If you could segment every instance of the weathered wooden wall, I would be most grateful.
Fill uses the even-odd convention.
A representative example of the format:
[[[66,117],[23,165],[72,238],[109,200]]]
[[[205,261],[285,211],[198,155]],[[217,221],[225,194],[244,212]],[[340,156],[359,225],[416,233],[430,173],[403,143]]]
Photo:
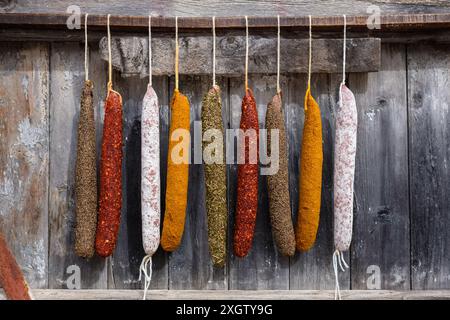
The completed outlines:
[[[47,32],[0,29],[0,37],[14,42],[0,42],[0,231],[4,233],[33,288],[68,288],[72,271],[81,268],[81,288],[118,289],[139,288],[138,267],[143,254],[140,232],[139,176],[140,172],[140,108],[147,81],[138,77],[123,78],[115,72],[115,83],[124,100],[124,205],[118,245],[113,257],[106,260],[97,257],[88,262],[80,259],[73,254],[74,201],[74,164],[80,91],[83,79],[83,47],[79,42],[82,32]],[[449,41],[446,29],[431,32],[387,37],[383,40],[379,72],[348,74],[348,83],[357,98],[359,114],[358,145],[355,191],[354,241],[347,256],[351,271],[339,275],[343,289],[374,289],[373,272],[381,271],[380,289],[417,289],[450,288],[450,212],[448,163],[450,150],[449,121],[450,44],[407,44],[410,38]],[[260,206],[253,249],[246,259],[230,258],[225,269],[213,269],[208,258],[202,165],[190,165],[190,190],[186,228],[181,248],[175,253],[167,254],[159,250],[154,258],[153,289],[333,289],[335,284],[331,265],[332,243],[332,180],[334,111],[340,74],[313,74],[313,92],[322,107],[324,140],[324,164],[322,209],[317,243],[311,251],[289,259],[279,256],[274,246],[269,225],[265,179],[261,179]],[[448,0],[419,0],[229,1],[226,6],[220,0],[198,1],[87,0],[80,3],[81,13],[169,16],[248,16],[363,15],[370,14],[377,5],[382,15],[413,13],[440,13],[450,11]],[[298,169],[303,123],[303,98],[306,85],[306,74],[289,74],[282,77],[285,114],[288,125],[291,203],[294,219],[298,204]],[[219,82],[222,90],[224,124],[228,128],[238,127],[244,79],[222,77]],[[90,77],[94,82],[98,147],[101,137],[103,106],[106,90],[106,66],[96,42],[90,53]],[[161,103],[162,192],[164,193],[169,113],[168,103],[173,89],[173,78],[159,75],[153,81]],[[0,12],[31,13],[65,13],[72,1],[0,0]],[[191,120],[199,119],[201,98],[211,84],[210,75],[181,76],[181,88],[189,97],[192,107]],[[264,124],[266,104],[275,91],[275,77],[268,75],[252,75],[250,79],[258,104],[260,124]],[[231,235],[235,201],[236,166],[228,165],[228,197]],[[23,37],[43,40],[35,43],[16,42]],[[90,40],[97,41],[105,33],[96,31]],[[273,70],[273,60],[266,61],[269,70]],[[405,44],[387,44],[388,40]],[[340,50],[332,61],[339,60]],[[298,71],[303,72],[303,61]],[[243,66],[237,61],[237,70]]]
[[[78,259],[73,252],[74,200],[74,166],[79,98],[84,75],[84,46],[78,43],[40,43],[26,44],[2,42],[0,48],[0,229],[5,235],[33,288],[66,288],[73,266],[81,268],[81,288],[139,288],[138,267],[143,254],[140,229],[140,122],[141,102],[148,80],[137,77],[123,78],[115,72],[115,87],[122,93],[124,104],[124,174],[123,216],[117,248],[112,258],[104,260],[97,257],[89,261]],[[449,113],[450,45],[420,44],[382,44],[380,72],[348,74],[348,83],[356,96],[359,114],[358,144],[355,195],[354,239],[347,259],[350,263],[350,271],[340,275],[342,288],[361,289],[373,288],[371,272],[380,268],[380,289],[450,289],[450,241],[449,158],[450,154]],[[248,257],[241,259],[231,256],[224,270],[213,268],[209,260],[207,238],[202,165],[191,165],[187,222],[181,247],[170,255],[159,250],[155,258],[152,288],[159,289],[334,289],[334,279],[331,262],[332,249],[332,181],[334,110],[337,102],[337,90],[341,74],[313,74],[312,91],[321,106],[323,120],[324,164],[322,209],[317,243],[312,250],[289,259],[280,256],[274,246],[269,223],[265,178],[261,179],[260,203],[253,248]],[[289,74],[282,77],[285,114],[288,127],[291,199],[294,219],[297,211],[298,168],[303,122],[303,98],[306,86],[306,74]],[[221,77],[219,81],[222,91],[224,125],[230,129],[239,126],[241,97],[244,91],[242,78]],[[94,85],[98,143],[101,137],[102,119],[107,77],[106,66],[96,46],[90,50],[90,72]],[[161,76],[153,79],[161,103],[162,189],[164,193],[169,111],[168,104],[173,88],[173,77]],[[181,76],[180,87],[191,101],[191,121],[200,119],[201,98],[211,84],[211,76]],[[260,124],[264,125],[266,105],[275,90],[275,76],[253,74],[249,79],[257,100]],[[228,198],[231,236],[235,202],[236,166],[228,165]]]

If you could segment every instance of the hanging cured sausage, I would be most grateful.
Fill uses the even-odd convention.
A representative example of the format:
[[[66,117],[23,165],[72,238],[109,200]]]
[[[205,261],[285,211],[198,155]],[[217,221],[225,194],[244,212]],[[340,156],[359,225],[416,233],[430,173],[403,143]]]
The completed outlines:
[[[237,200],[234,237],[234,252],[236,256],[243,257],[247,255],[251,248],[253,240],[258,204],[258,183],[259,167],[258,163],[259,155],[259,130],[258,117],[255,100],[251,90],[247,88],[242,104],[242,112],[240,124],[240,134],[244,133],[244,135],[249,132],[254,132],[253,137],[250,133],[250,138],[241,137],[240,140],[244,147],[238,152],[244,152],[243,157],[244,163],[238,165],[238,179]],[[256,150],[256,158],[251,159],[250,155],[250,150]]]
[[[305,98],[305,116],[301,154],[300,164],[299,207],[296,234],[296,239],[297,249],[301,251],[307,251],[313,246],[315,241],[319,223],[321,200],[322,172],[323,153],[322,144],[322,129],[320,109],[318,105],[312,96],[308,87]]]
[[[153,88],[149,85],[143,100],[143,106],[141,120],[141,163],[142,167],[141,178],[141,190],[142,230],[143,244],[146,254],[152,256],[159,246],[160,234],[160,157],[159,130],[159,111],[158,98]]]
[[[76,203],[75,253],[80,257],[89,258],[93,256],[95,251],[95,243],[97,220],[97,180],[96,157],[96,136],[93,97],[93,83],[89,80],[88,69],[87,21],[88,13],[85,16],[85,82],[81,97],[81,103],[78,130],[75,189]]]
[[[322,143],[322,130],[321,115],[319,106],[312,96],[310,91],[311,85],[312,43],[312,19],[309,15],[309,55],[308,78],[308,84],[305,96],[304,106],[305,116],[301,154],[300,165],[299,205],[296,232],[296,246],[299,251],[308,251],[315,243],[319,222],[321,199],[322,175],[323,152]]]
[[[120,222],[122,199],[122,143],[123,139],[122,108],[122,98],[120,94],[112,89],[112,65],[111,48],[110,21],[110,13],[107,18],[109,64],[108,65],[109,73],[108,90],[105,104],[105,108],[100,169],[100,188],[99,211],[96,238],[96,250],[97,254],[103,257],[107,257],[112,254],[116,245]]]
[[[77,255],[87,258],[92,257],[95,251],[95,239],[97,220],[97,181],[96,158],[96,147],[95,126],[93,100],[92,90],[93,86],[91,81],[87,80],[85,83],[81,99],[80,117],[79,121],[78,132],[75,191],[76,197],[76,225],[75,248]]]
[[[169,135],[167,174],[166,204],[161,242],[163,249],[170,252],[176,250],[180,244],[184,230],[186,214],[188,187],[189,165],[190,139],[190,105],[187,97],[179,92],[179,72],[178,74],[179,60],[178,27],[178,16],[175,19],[175,88],[171,103],[171,115]]]
[[[120,222],[122,199],[122,98],[120,94],[110,88],[105,103],[105,111],[103,132],[102,149],[100,168],[100,197],[98,221],[96,240],[96,250],[97,254],[103,257],[109,256],[113,253],[117,240]]]
[[[227,185],[226,178],[226,165],[223,161],[224,150],[224,144],[223,137],[224,131],[222,119],[222,107],[220,95],[220,90],[218,86],[213,86],[205,96],[202,103],[202,130],[204,138],[212,130],[216,130],[221,133],[222,140],[216,141],[220,136],[214,135],[214,145],[218,147],[213,151],[219,153],[211,155],[212,158],[221,158],[222,160],[217,163],[211,163],[212,159],[204,164],[206,197],[206,205],[208,224],[208,239],[210,252],[214,266],[224,267],[226,256],[227,228],[227,204],[226,189]],[[203,142],[203,146],[204,158],[209,145]]]
[[[166,205],[161,242],[163,249],[170,252],[177,249],[181,241],[184,229],[186,214],[188,185],[189,155],[184,153],[189,152],[188,148],[183,148],[179,151],[177,146],[180,142],[184,145],[190,146],[190,138],[189,134],[190,126],[190,108],[188,99],[176,89],[172,98],[171,105],[171,118],[169,134],[169,140],[167,174]]]
[[[352,237],[353,209],[353,195],[356,151],[357,143],[357,112],[355,99],[353,93],[342,83],[340,90],[341,102],[340,107],[336,113],[335,145],[334,154],[334,237],[335,250],[344,251],[349,249]]]
[[[281,106],[281,93],[277,93],[272,99],[267,108],[266,119],[266,126],[268,137],[268,153],[272,155],[272,144],[277,142],[279,151],[278,157],[279,161],[279,169],[275,174],[267,176],[267,181],[269,201],[269,207],[272,230],[275,242],[282,255],[291,256],[295,254],[295,235],[292,221],[290,205],[289,186],[288,173],[287,142],[284,118]],[[278,130],[279,134],[279,141],[271,141],[271,130]]]

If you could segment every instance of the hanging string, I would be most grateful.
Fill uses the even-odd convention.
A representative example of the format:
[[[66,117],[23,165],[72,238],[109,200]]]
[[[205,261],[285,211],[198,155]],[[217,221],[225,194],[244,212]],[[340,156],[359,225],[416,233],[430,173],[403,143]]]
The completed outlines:
[[[213,87],[217,86],[216,85],[216,41],[215,22],[215,16],[213,16],[212,19],[212,24],[213,42]]]
[[[88,67],[88,44],[87,27],[87,23],[88,13],[86,13],[85,16],[85,25],[84,23],[85,31],[85,80],[87,81],[89,80]]]
[[[337,249],[333,254],[332,258],[333,266],[335,277],[335,300],[339,299],[340,300],[341,300],[341,296],[339,283],[338,274],[338,270],[337,259],[339,255],[339,251]]]
[[[277,40],[277,93],[278,95],[281,91],[280,86],[280,17],[281,16],[277,15],[277,23],[278,27]]]
[[[109,73],[108,80],[108,90],[111,90],[112,88],[112,62],[111,47],[111,43],[110,24],[110,18],[111,14],[108,14],[107,17],[107,28],[108,48],[108,62],[109,60],[108,69],[108,75]]]
[[[179,53],[178,34],[178,16],[176,16],[175,19],[175,90],[178,91],[179,87],[179,74],[178,76],[179,68]]]
[[[151,39],[152,41],[151,32],[151,16],[149,16],[148,29],[149,36],[148,43],[148,52],[149,56],[148,60],[149,66],[149,86],[152,86],[152,52]]]
[[[146,299],[147,292],[150,286],[152,275],[152,256],[150,255],[146,255],[143,259],[140,266],[140,270],[139,279],[137,280],[141,281],[141,276],[144,275],[144,291],[143,300],[147,300]]]
[[[344,23],[344,31],[343,48],[343,65],[342,84],[345,84],[345,78],[346,60],[346,16],[344,13],[343,17]]]
[[[310,14],[309,17],[309,51],[308,70],[308,90],[310,89],[311,75],[312,54],[312,18]]]
[[[339,90],[339,108],[343,107],[342,106],[343,101],[342,100],[342,86],[345,85],[345,79],[346,59],[346,16],[344,13],[343,17],[344,21],[344,25],[343,48],[343,58],[342,77],[342,81]]]
[[[339,250],[335,250],[332,257],[334,273],[335,275],[335,300],[341,300],[341,296],[340,289],[338,274],[338,264],[342,272],[345,272],[345,268],[349,268],[348,264],[345,261],[343,255]]]
[[[245,62],[245,89],[247,92],[248,88],[248,58],[249,46],[249,42],[248,23],[248,18],[249,17],[245,16],[246,30],[246,43]]]

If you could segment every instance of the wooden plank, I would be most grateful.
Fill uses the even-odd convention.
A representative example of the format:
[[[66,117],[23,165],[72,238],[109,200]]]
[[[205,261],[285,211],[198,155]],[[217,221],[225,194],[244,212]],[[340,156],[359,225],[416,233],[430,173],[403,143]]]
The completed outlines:
[[[189,182],[188,203],[186,213],[186,222],[181,245],[176,251],[170,254],[169,263],[169,289],[227,289],[227,268],[213,268],[210,256],[208,242],[204,178],[203,164],[195,162],[194,152],[196,150],[194,145],[191,146],[191,163],[189,167]],[[190,103],[191,113],[191,142],[193,145],[196,138],[201,154],[201,126],[194,130],[194,123],[201,120],[201,102],[203,97],[212,85],[212,81],[211,77],[188,76],[180,78],[180,91],[188,97]],[[223,108],[227,107],[228,101],[227,97],[228,89],[227,82],[222,79],[218,79],[217,83],[221,87]],[[173,82],[171,82],[171,87],[170,92],[173,93]]]
[[[319,228],[315,245],[312,249],[305,253],[298,253],[290,260],[290,289],[332,289],[335,285],[334,274],[332,264],[332,255],[334,250],[333,239],[333,156],[334,122],[334,112],[338,99],[337,89],[341,80],[341,75],[329,75],[321,74],[312,76],[312,93],[320,107],[322,116],[323,152],[324,156],[323,163],[322,196]],[[290,178],[291,202],[294,222],[297,222],[299,182],[299,161],[300,157],[304,116],[303,104],[307,83],[306,74],[299,77],[290,77],[288,85],[288,94],[286,100],[286,112],[289,142]],[[339,273],[340,286],[344,289],[349,288],[350,283],[349,278],[350,272]],[[347,261],[348,261],[348,253],[344,253]]]
[[[229,262],[229,288],[233,290],[238,289],[289,289],[289,259],[279,255],[272,237],[268,207],[268,200],[266,178],[260,175],[259,180],[259,193],[257,219],[251,252],[246,257],[241,258],[231,255]],[[267,105],[276,91],[276,76],[250,76],[249,87],[253,90],[257,106],[260,129],[265,127],[265,117]],[[239,128],[240,123],[242,98],[245,93],[243,79],[230,79],[230,97],[229,122],[230,128]],[[231,253],[234,228],[234,219],[236,203],[237,169],[237,165],[229,165],[229,182],[228,186],[230,230],[229,235],[229,247]]]
[[[120,70],[123,76],[138,75],[143,77],[148,75],[148,37],[113,37],[111,49],[114,69]],[[212,41],[211,36],[201,37],[183,37],[179,38],[180,48],[180,65],[179,73],[184,74],[210,74],[212,69]],[[216,74],[240,76],[244,73],[245,45],[245,36],[238,35],[218,37],[216,41],[218,45],[216,51]],[[352,72],[365,72],[378,70],[380,63],[380,52],[381,44],[380,39],[373,38],[347,39],[347,71]],[[249,73],[275,74],[277,69],[276,53],[277,43],[277,37],[251,36],[249,40]],[[313,57],[312,71],[319,73],[336,73],[342,71],[342,49],[343,41],[339,39],[316,39],[312,42],[313,52],[321,52]],[[281,51],[280,72],[285,73],[299,73],[308,71],[308,61],[309,39],[290,39],[282,38],[280,43]],[[153,71],[154,75],[174,74],[174,54],[175,42],[173,36],[161,38],[153,38],[152,41],[154,66]],[[108,61],[108,53],[107,38],[103,37],[100,42],[100,49],[104,60]]]
[[[142,30],[148,27],[148,14],[154,15],[153,24],[155,28],[173,28],[175,24],[175,16],[179,16],[179,28],[186,29],[210,29],[212,25],[211,17],[216,16],[216,28],[245,28],[244,14],[249,15],[249,25],[253,28],[272,28],[277,25],[277,13],[281,16],[280,23],[281,27],[301,28],[306,31],[310,25],[308,15],[313,15],[312,24],[315,29],[322,30],[331,30],[342,29],[343,21],[342,14],[347,14],[347,26],[352,29],[368,30],[368,23],[373,23],[373,14],[379,14],[381,30],[410,30],[420,28],[429,28],[449,27],[450,19],[450,14],[430,5],[430,0],[426,1],[428,5],[425,10],[416,2],[412,11],[392,10],[383,10],[383,4],[371,8],[369,3],[357,2],[364,5],[363,11],[354,11],[356,0],[342,0],[338,6],[342,8],[347,5],[343,2],[352,2],[353,10],[349,9],[340,11],[333,0],[323,1],[320,5],[313,3],[314,10],[308,10],[305,2],[298,7],[293,5],[274,3],[278,8],[271,11],[269,2],[264,2],[264,14],[257,14],[258,3],[241,3],[247,8],[239,10],[236,3],[227,3],[227,6],[221,6],[219,2],[212,13],[208,13],[198,8],[188,13],[189,8],[188,1],[182,1],[182,7],[183,13],[177,15],[177,8],[181,4],[172,4],[168,11],[157,13],[161,10],[152,10],[147,3],[144,9],[136,9],[144,4],[132,5],[128,0],[123,9],[111,4],[107,7],[103,7],[100,12],[88,6],[73,6],[69,3],[55,11],[47,6],[34,10],[29,2],[27,8],[20,11],[16,10],[6,10],[0,7],[0,24],[11,26],[16,25],[66,29],[69,24],[72,30],[76,21],[74,16],[89,13],[89,25],[95,29],[104,28],[107,22],[106,12],[111,13],[110,25],[116,30]],[[223,8],[225,14],[219,13],[218,8]],[[207,1],[211,4],[219,0]],[[296,3],[308,1],[304,0]]]
[[[349,74],[349,87],[355,95],[358,112],[358,139],[355,182],[355,201],[354,232],[351,250],[352,256],[351,265],[352,289],[397,289],[402,290],[410,288],[410,252],[409,221],[407,127],[406,61],[404,45],[384,45],[382,49],[382,69],[379,73]]]
[[[429,289],[450,288],[450,229],[450,203],[449,196],[450,181],[448,164],[450,160],[450,116],[448,104],[450,97],[448,90],[448,84],[450,80],[450,59],[448,55],[450,46],[422,45],[418,46],[408,46],[407,50],[408,62],[408,101],[410,177],[411,213],[412,289]]]
[[[49,107],[49,46],[44,44],[21,44],[3,43],[0,49],[0,134],[2,141],[0,148],[0,229],[31,287],[36,288],[47,288],[48,254],[48,181],[49,147],[48,133],[49,127],[48,119]]]
[[[448,28],[443,27],[431,30],[423,28],[405,31],[399,30],[383,30],[382,33],[375,30],[353,30],[348,27],[347,34],[348,39],[379,38],[382,43],[415,43],[423,41],[428,41],[448,43],[450,39]],[[0,41],[19,42],[25,41],[46,42],[84,42],[84,30],[79,30],[75,29],[69,31],[61,29],[43,29],[39,28],[31,29],[18,26],[6,26],[0,29]],[[333,31],[313,29],[313,37],[316,39],[337,39],[342,38],[342,28]],[[304,30],[298,30],[285,27],[281,29],[281,38],[298,39],[308,39],[308,32]],[[96,45],[105,35],[105,28],[94,30],[89,27],[89,42]],[[262,37],[273,37],[277,27],[273,26],[264,29],[258,28],[252,28],[250,33],[259,35]],[[218,29],[216,33],[218,37],[223,37],[242,36],[244,31],[240,29]],[[147,36],[146,30],[138,31],[113,31],[114,37]],[[192,30],[182,31],[183,36],[190,37],[207,36],[211,35],[211,29],[203,29],[199,30]],[[173,37],[174,31],[169,29],[158,32],[156,28],[152,28],[153,38]]]
[[[133,78],[125,80],[114,74],[114,87],[123,97],[123,131],[124,139],[123,144],[124,156],[122,166],[122,179],[123,189],[122,212],[118,241],[117,245],[110,263],[109,288],[126,289],[137,289],[142,287],[142,282],[138,280],[141,261],[145,254],[142,243],[141,197],[140,193],[141,183],[141,120],[142,100],[147,89],[148,79]],[[151,288],[167,289],[168,272],[166,256],[160,249],[153,258],[153,274]],[[161,109],[166,109],[168,105],[167,84],[167,77],[155,77],[153,81],[155,90],[158,94]]]
[[[147,300],[326,300],[334,300],[334,290],[151,290],[147,295]],[[32,291],[34,297],[39,300],[137,300],[142,299],[143,294],[142,290],[39,290],[37,289]],[[341,292],[343,300],[450,300],[450,290],[429,290],[407,291],[371,290],[344,290]],[[4,300],[5,296],[2,290],[0,290],[0,300]]]
[[[76,220],[75,211],[75,169],[78,122],[81,92],[84,84],[84,46],[73,43],[54,43],[51,48],[50,64],[51,68],[50,107],[49,117],[50,121],[50,155],[49,178],[49,268],[48,275],[49,287],[54,289],[65,288],[73,289],[88,288],[98,289],[106,288],[107,283],[105,263],[103,259],[96,257],[88,260],[78,257],[74,251],[75,234],[74,233]]]

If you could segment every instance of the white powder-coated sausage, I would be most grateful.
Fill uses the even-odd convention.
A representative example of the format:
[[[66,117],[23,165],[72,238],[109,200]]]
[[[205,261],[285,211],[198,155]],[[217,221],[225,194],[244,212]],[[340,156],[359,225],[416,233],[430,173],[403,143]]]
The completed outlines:
[[[157,96],[152,86],[148,85],[147,91],[144,97],[141,120],[141,164],[142,168],[141,177],[141,200],[142,230],[143,244],[144,250],[147,255],[152,256],[158,248],[160,240],[160,149],[159,136],[160,132],[159,127],[159,108]]]
[[[357,111],[355,99],[353,93],[342,83],[340,90],[341,103],[336,115],[335,141],[334,160],[334,239],[335,249],[341,251],[345,251],[349,249],[352,237],[353,209],[353,198],[356,150],[357,146]]]

